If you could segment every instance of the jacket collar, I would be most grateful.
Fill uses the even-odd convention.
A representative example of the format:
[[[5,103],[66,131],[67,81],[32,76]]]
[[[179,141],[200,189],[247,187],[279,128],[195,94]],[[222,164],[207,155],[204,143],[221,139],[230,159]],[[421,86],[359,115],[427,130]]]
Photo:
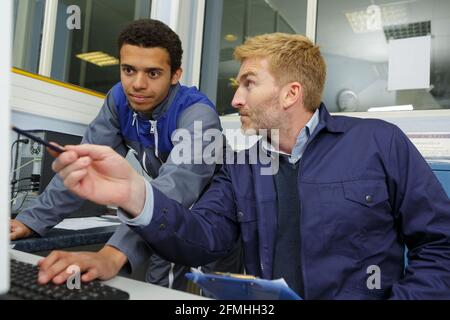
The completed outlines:
[[[330,115],[324,103],[321,103],[321,104],[319,108],[319,124],[315,131],[318,132],[322,129],[326,129],[328,131],[332,133],[342,133],[347,131],[347,126],[344,122],[338,121],[337,122],[335,117]],[[315,135],[314,132],[313,135]]]

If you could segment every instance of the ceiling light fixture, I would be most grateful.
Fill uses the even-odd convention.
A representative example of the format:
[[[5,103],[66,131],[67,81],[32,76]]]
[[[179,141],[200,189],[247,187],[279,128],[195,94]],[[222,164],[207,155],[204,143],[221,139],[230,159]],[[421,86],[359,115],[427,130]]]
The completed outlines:
[[[233,34],[229,34],[225,35],[224,39],[229,42],[233,42],[237,40],[237,36]]]
[[[80,59],[96,65],[102,67],[110,66],[119,64],[119,60],[118,59],[103,52],[99,51],[94,51],[96,52],[91,52],[79,54],[75,56]]]

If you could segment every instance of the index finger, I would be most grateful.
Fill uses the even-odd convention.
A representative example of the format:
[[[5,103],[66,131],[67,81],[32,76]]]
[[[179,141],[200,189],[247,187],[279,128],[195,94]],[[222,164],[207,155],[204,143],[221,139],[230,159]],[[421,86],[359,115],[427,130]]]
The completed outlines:
[[[62,169],[76,161],[79,157],[77,153],[75,151],[69,150],[61,154],[53,161],[52,166],[52,170],[56,172],[58,172],[62,170]]]
[[[64,252],[60,251],[52,251],[47,257],[43,259],[38,262],[39,269],[43,270],[44,271],[46,270],[52,265],[60,258],[64,255]]]
[[[82,144],[80,145],[69,145],[65,146],[66,151],[67,150],[74,151],[78,154],[79,157],[84,156],[88,156],[94,160],[100,160],[105,158],[112,150],[110,147],[102,145],[86,144]]]

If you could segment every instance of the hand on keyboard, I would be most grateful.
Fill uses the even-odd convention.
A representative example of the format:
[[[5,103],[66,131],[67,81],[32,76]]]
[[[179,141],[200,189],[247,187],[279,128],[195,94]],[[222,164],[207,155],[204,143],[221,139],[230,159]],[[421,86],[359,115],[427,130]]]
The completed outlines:
[[[66,271],[68,267],[75,265],[79,267],[82,274],[81,279],[84,283],[96,279],[107,280],[117,275],[120,270],[127,260],[126,256],[118,250],[110,246],[106,246],[98,252],[74,252],[54,251],[44,259],[40,260],[38,264],[40,270],[38,280],[39,284],[45,284],[51,281],[56,284],[63,284],[72,274]]]

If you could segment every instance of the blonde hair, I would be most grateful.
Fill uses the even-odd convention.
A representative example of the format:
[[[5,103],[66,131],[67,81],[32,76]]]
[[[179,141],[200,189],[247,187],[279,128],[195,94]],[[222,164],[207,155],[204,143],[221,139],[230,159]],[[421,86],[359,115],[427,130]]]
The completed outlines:
[[[320,52],[319,47],[314,45],[307,37],[301,35],[280,33],[258,35],[247,39],[245,43],[235,48],[234,55],[235,59],[241,61],[250,58],[269,58],[272,73],[281,86],[290,82],[299,82],[302,86],[304,94],[303,102],[307,110],[314,111],[320,106],[326,75],[326,64]]]

